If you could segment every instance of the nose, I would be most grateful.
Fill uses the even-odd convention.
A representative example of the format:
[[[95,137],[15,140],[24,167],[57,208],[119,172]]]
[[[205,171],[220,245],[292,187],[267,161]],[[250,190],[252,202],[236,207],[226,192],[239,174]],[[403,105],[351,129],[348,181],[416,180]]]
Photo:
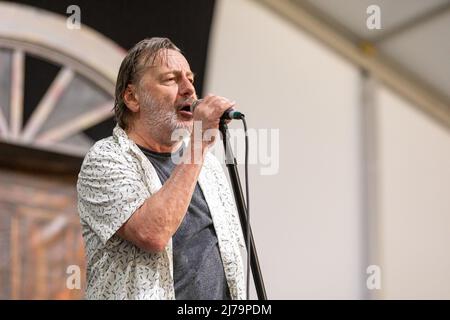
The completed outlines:
[[[183,97],[184,98],[188,98],[194,95],[195,93],[195,89],[193,85],[189,79],[185,76],[183,76],[182,79],[179,84],[179,95]]]

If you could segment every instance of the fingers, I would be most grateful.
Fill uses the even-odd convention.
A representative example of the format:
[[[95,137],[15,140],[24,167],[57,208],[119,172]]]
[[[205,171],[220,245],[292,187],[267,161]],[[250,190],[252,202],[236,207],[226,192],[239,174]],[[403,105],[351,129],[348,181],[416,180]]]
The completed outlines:
[[[214,118],[218,120],[222,116],[224,112],[230,108],[232,108],[236,103],[224,97],[213,95],[207,95],[199,105],[203,104],[207,110],[205,110],[209,117]]]
[[[203,134],[208,133],[209,138],[206,142],[202,141],[204,146],[210,146],[214,143],[214,139],[215,135],[211,135],[211,133],[219,128],[220,119],[226,110],[233,107],[236,103],[224,97],[209,94],[205,96],[197,106],[194,111],[193,116],[194,121],[201,121]],[[230,122],[230,120],[226,120],[226,124]]]

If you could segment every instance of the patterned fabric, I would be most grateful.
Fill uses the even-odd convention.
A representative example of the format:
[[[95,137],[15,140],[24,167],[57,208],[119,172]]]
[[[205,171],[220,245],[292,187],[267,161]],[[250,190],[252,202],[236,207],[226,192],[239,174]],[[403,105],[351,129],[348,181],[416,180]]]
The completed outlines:
[[[136,144],[132,141],[120,127],[116,126],[112,136],[99,141],[91,148],[85,158],[78,177],[77,189],[78,193],[78,206],[87,255],[87,280],[86,299],[174,299],[172,241],[171,239],[163,252],[157,253],[148,253],[115,234],[118,230],[144,202],[149,197],[161,188],[161,183],[153,166]],[[232,299],[245,299],[245,288],[241,249],[245,248],[238,216],[226,177],[218,160],[211,154],[207,154],[198,181],[210,210],[217,236],[225,273]]]

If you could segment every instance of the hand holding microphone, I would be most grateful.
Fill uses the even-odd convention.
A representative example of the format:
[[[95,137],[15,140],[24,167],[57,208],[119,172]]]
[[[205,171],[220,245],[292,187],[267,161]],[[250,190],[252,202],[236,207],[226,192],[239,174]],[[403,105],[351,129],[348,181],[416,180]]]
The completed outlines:
[[[209,147],[214,143],[217,130],[218,130],[220,121],[224,121],[227,123],[233,119],[241,119],[245,116],[233,108],[235,103],[223,97],[212,95],[205,96],[205,98],[193,101],[190,106],[190,110],[193,116],[194,124],[194,132],[195,130],[195,121],[201,121],[202,139],[202,146]]]
[[[245,115],[238,111],[233,108],[234,104],[233,102],[231,106],[231,107],[225,110],[220,118],[220,120],[242,119]],[[206,99],[197,99],[199,100],[194,100],[190,106],[190,110],[193,114],[197,106],[205,100]]]

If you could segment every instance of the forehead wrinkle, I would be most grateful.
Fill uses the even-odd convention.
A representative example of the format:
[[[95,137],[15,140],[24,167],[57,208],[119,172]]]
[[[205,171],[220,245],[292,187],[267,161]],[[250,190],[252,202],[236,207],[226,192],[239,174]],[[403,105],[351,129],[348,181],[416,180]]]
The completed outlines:
[[[143,68],[145,73],[149,71],[155,77],[160,77],[164,75],[172,72],[173,73],[181,74],[186,69],[186,75],[189,76],[195,77],[195,75],[190,69],[189,64],[183,55],[179,52],[168,49],[159,51],[152,59],[152,64],[148,65]],[[149,63],[149,60],[145,61]]]

